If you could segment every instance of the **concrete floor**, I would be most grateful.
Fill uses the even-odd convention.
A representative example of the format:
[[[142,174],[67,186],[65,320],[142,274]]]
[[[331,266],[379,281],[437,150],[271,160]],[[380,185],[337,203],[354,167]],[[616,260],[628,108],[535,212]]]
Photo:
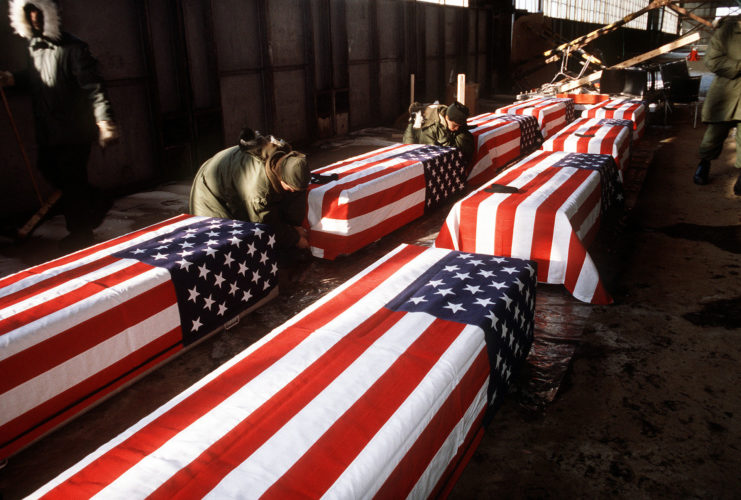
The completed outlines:
[[[729,140],[722,157],[712,165],[710,185],[699,187],[691,182],[703,126],[693,129],[686,107],[671,115],[669,126],[651,125],[643,142],[653,160],[632,185],[632,209],[621,225],[605,225],[593,253],[616,303],[605,307],[579,303],[558,286],[538,286],[536,346],[526,371],[490,425],[484,439],[452,492],[452,498],[738,498],[741,484],[741,429],[736,420],[741,413],[738,364],[741,359],[741,260],[741,199],[731,193],[735,145]],[[281,272],[281,295],[234,329],[209,339],[12,458],[0,474],[2,499],[21,498],[76,462],[401,242],[431,245],[450,204],[397,231],[352,256],[331,262],[317,260]],[[97,235],[100,241],[186,211],[188,183],[176,183],[118,199]],[[58,216],[47,221],[23,244],[0,238],[0,276],[59,256],[56,241],[66,233]],[[313,168],[363,152],[400,138],[398,131],[380,129],[313,146],[308,152]]]

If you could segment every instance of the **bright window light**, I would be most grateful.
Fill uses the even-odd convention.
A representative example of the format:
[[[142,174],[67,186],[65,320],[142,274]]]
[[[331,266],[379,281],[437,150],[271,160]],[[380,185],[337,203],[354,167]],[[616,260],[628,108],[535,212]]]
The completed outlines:
[[[468,7],[468,0],[417,0],[419,1],[437,4],[452,6],[464,7]]]
[[[741,15],[741,7],[716,7],[716,20],[724,17],[729,16]]]
[[[565,19],[582,22],[606,25],[620,20],[631,13],[639,11],[647,5],[647,0],[515,0],[515,8],[532,12],[542,12],[547,17],[559,19]],[[664,9],[661,30],[668,33],[677,33],[678,17],[671,9]],[[625,27],[645,30],[647,26],[647,13],[624,25]]]

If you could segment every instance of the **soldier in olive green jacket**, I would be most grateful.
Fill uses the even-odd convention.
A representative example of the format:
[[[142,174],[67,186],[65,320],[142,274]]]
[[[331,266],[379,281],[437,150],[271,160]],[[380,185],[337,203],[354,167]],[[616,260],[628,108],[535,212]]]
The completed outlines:
[[[307,232],[302,226],[306,211],[306,192],[311,177],[305,155],[290,150],[288,144],[271,136],[266,137],[249,129],[243,129],[239,145],[223,150],[205,162],[196,175],[190,192],[190,213],[197,215],[266,223],[275,230],[278,247],[284,249],[295,247],[303,249],[308,248]]]
[[[469,115],[469,109],[457,101],[448,106],[434,104],[426,106],[416,103],[410,105],[410,121],[403,136],[403,142],[409,144],[424,144],[457,147],[462,153],[466,164],[472,159],[474,151],[474,139],[468,128],[466,121]]]
[[[711,160],[718,158],[730,130],[736,126],[736,141],[737,153],[735,165],[737,169],[741,169],[741,127],[737,126],[741,120],[741,108],[739,104],[741,100],[741,25],[739,19],[734,17],[726,20],[716,29],[709,43],[704,59],[705,66],[716,74],[703,105],[702,121],[708,125],[699,148],[700,162],[694,176],[694,182],[703,185],[707,183]],[[734,193],[741,196],[741,176],[734,185]]]

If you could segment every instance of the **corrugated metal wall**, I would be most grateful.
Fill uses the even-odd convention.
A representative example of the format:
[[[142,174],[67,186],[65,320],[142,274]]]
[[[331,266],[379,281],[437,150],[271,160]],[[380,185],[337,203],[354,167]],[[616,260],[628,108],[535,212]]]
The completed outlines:
[[[417,100],[444,99],[450,73],[466,72],[470,82],[478,82],[482,93],[488,92],[508,62],[511,4],[503,1],[485,2],[487,6],[468,9],[397,0],[127,0],[100,2],[95,0],[61,0],[64,28],[86,41],[100,61],[123,135],[122,141],[104,152],[95,147],[89,170],[94,184],[110,190],[126,190],[165,179],[189,177],[202,161],[226,145],[235,144],[240,128],[245,125],[300,143],[365,127],[392,123],[409,105],[409,73],[415,73]],[[37,209],[37,203],[4,109],[0,114],[0,168],[8,181],[0,185],[0,198],[5,216]],[[0,45],[0,69],[19,69],[25,62],[25,42],[11,33],[6,20],[8,0],[0,0]],[[7,94],[31,160],[36,161],[29,98],[11,89]]]

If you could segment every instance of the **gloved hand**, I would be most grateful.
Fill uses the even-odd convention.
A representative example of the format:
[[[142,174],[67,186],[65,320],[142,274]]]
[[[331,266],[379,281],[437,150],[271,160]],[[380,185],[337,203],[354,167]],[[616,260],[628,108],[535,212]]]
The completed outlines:
[[[109,145],[117,142],[120,136],[118,129],[115,123],[111,121],[101,121],[96,123],[99,129],[99,137],[98,141],[101,148],[105,149]]]
[[[300,226],[294,226],[294,230],[295,229],[299,235],[299,240],[296,244],[296,248],[304,249],[309,248],[308,237],[308,231],[304,227]]]
[[[13,75],[11,72],[5,71],[0,71],[0,87],[11,86],[15,84]]]

